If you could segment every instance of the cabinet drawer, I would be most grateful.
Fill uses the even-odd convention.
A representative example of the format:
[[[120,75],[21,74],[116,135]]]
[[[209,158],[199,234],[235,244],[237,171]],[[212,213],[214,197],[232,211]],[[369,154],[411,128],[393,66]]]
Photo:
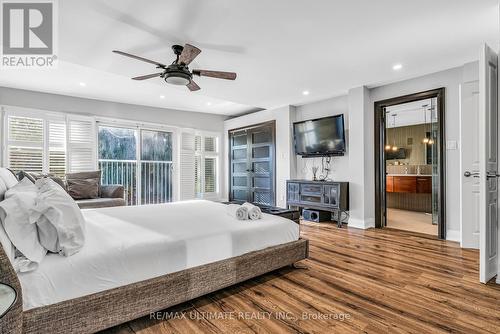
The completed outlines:
[[[300,201],[314,204],[320,204],[322,203],[321,196],[305,195],[301,195],[300,197]]]
[[[300,187],[300,191],[301,193],[314,194],[321,194],[323,186],[322,185],[308,184],[301,184]]]
[[[412,176],[394,176],[393,179],[393,190],[394,192],[403,193],[416,193],[416,177]]]
[[[419,175],[416,179],[416,192],[419,193],[431,193],[432,191],[432,177],[428,176],[424,177],[419,177]]]

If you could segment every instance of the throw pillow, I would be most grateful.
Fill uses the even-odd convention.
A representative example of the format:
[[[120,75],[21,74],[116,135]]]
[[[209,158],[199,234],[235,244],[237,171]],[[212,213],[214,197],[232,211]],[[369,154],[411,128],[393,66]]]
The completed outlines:
[[[97,179],[67,179],[67,191],[70,196],[74,199],[91,199],[99,197],[99,183]]]
[[[48,178],[44,178],[36,181],[35,185],[38,189],[38,193],[35,206],[32,211],[31,220],[36,221],[40,242],[47,250],[66,256],[70,256],[77,252],[83,247],[85,240],[84,232],[85,230],[85,221],[80,209],[74,200],[52,180]]]
[[[7,187],[7,189],[10,189],[11,188],[18,183],[18,181],[15,175],[9,169],[5,168],[0,168],[0,177],[4,182]]]

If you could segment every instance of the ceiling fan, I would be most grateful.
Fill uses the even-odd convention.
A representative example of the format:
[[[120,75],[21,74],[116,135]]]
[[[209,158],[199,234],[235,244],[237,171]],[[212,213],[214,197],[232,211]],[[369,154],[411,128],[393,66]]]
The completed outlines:
[[[169,66],[152,60],[117,50],[113,50],[112,52],[125,56],[139,60],[156,65],[156,68],[161,69],[161,72],[135,77],[131,79],[136,80],[144,80],[159,77],[163,78],[167,83],[177,85],[186,85],[190,91],[196,91],[201,88],[193,81],[193,76],[203,76],[231,80],[235,80],[237,75],[233,72],[228,72],[205,70],[199,70],[197,69],[190,71],[188,66],[202,51],[198,48],[189,44],[185,44],[185,46],[177,45],[173,45],[172,48],[176,58]]]

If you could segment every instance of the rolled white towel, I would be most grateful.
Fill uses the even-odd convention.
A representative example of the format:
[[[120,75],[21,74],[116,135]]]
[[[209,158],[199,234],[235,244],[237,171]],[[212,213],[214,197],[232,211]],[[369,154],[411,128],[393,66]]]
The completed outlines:
[[[263,218],[262,217],[262,213],[260,208],[259,207],[247,202],[246,202],[240,206],[247,208],[248,212],[248,216],[251,220],[255,220]]]
[[[226,206],[226,210],[229,215],[239,220],[247,220],[249,216],[248,212],[248,208],[240,205],[234,204],[229,204]]]

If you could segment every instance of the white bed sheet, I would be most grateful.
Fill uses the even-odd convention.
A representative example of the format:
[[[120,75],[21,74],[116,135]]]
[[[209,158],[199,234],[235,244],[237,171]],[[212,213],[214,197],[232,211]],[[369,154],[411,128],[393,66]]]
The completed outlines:
[[[46,256],[36,271],[19,274],[23,293],[23,305],[25,310],[56,303],[193,267],[221,260],[299,239],[299,226],[291,221],[280,217],[264,214],[263,219],[239,221],[228,215],[224,204],[199,200],[164,204],[82,210],[86,221],[86,243],[79,253],[69,257],[52,254]]]

